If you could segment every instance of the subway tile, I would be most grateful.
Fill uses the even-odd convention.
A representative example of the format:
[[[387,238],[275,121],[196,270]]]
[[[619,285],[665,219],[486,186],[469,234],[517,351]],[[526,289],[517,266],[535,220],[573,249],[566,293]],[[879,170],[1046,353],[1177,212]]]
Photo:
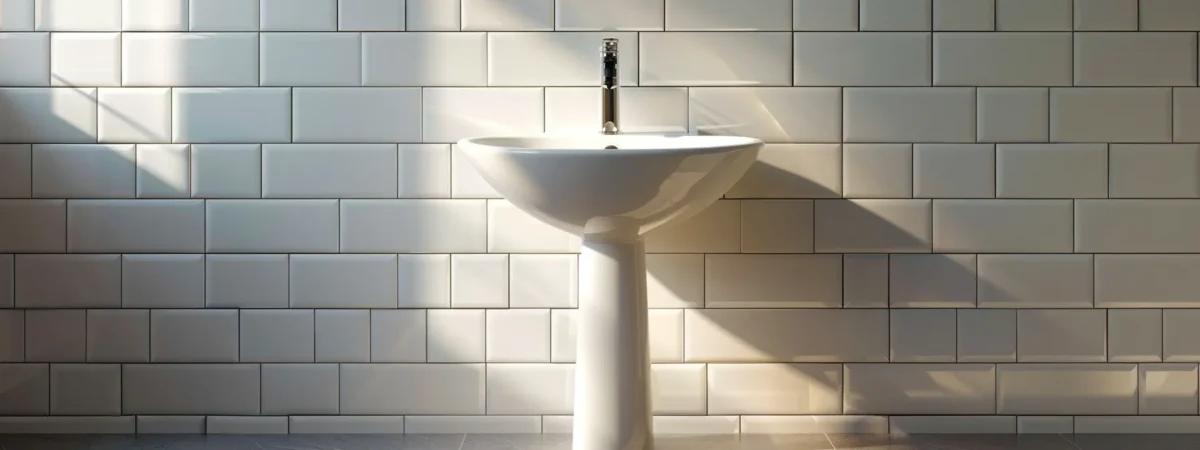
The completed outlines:
[[[420,122],[423,128],[422,138],[424,142],[439,143],[450,143],[465,138],[492,135],[540,134],[544,129],[544,94],[542,88],[428,88],[421,91],[423,117]]]
[[[815,415],[811,416],[797,415],[755,415],[741,417],[741,433],[745,435],[760,434],[818,434],[822,433],[839,434],[888,434],[888,417],[882,416]]]
[[[450,198],[452,194],[452,160],[450,146],[443,144],[399,144],[398,149],[397,163],[398,169],[398,197],[403,198]]]
[[[0,17],[0,31],[32,31],[34,28],[35,4],[35,0],[4,0],[4,10]]]
[[[1072,37],[1070,33],[939,33],[934,36],[934,84],[941,86],[1007,86],[1071,86]]]
[[[66,248],[66,200],[33,200],[23,199],[21,200],[0,200],[0,251],[13,252],[63,252]]]
[[[502,253],[558,253],[579,252],[582,241],[580,237],[547,224],[522,210],[506,200],[487,200],[488,251]]]
[[[338,17],[337,0],[262,0],[260,8],[260,29],[264,31],[333,31],[337,29],[336,17]]]
[[[1172,102],[1173,110],[1173,137],[1175,142],[1200,142],[1200,132],[1196,132],[1194,124],[1200,123],[1200,89],[1184,88],[1172,88],[1173,96]]]
[[[653,309],[648,313],[649,345],[649,358],[652,363],[680,362],[684,360],[683,314],[681,309]],[[551,310],[550,347],[550,361],[559,363],[576,361],[578,324],[578,309],[564,309],[562,310]]]
[[[316,310],[314,321],[314,353],[316,362],[368,362],[370,358],[370,310]]]
[[[172,92],[172,142],[209,143],[272,142],[290,142],[292,101],[290,90],[286,88],[174,88]]]
[[[973,308],[976,304],[977,255],[928,254],[930,255],[890,255],[889,264],[889,300],[892,308]]]
[[[741,250],[745,253],[809,253],[813,251],[813,202],[809,200],[745,200],[741,206]]]
[[[1146,143],[1171,141],[1172,113],[1171,89],[1165,88],[1056,88],[1050,90],[1050,140],[1054,142],[1141,142]],[[1182,116],[1175,121],[1183,120]]]
[[[688,128],[688,89],[683,87],[634,87],[620,87],[620,100],[617,107],[621,131],[635,133],[686,133]],[[562,134],[595,131],[600,120],[601,100],[594,88],[565,88],[547,88],[546,93],[546,132],[554,134]]]
[[[930,214],[931,200],[870,199],[850,200],[819,200],[815,202],[815,251],[823,253],[830,252],[857,253],[924,253],[929,251],[931,239]]]
[[[118,308],[121,303],[121,263],[118,255],[16,255],[15,260],[15,287],[14,292],[15,306],[19,308]],[[62,280],[71,280],[71,283],[62,283]]]
[[[1143,32],[1110,32],[1106,33],[1081,33],[1074,38],[1074,86],[1195,86],[1197,77],[1197,49],[1196,34],[1190,33]]]
[[[295,415],[336,414],[338,410],[339,388],[339,369],[337,364],[263,364],[262,369],[262,414]]]
[[[793,0],[793,29],[797,31],[857,31],[859,24],[859,2],[855,0]]]
[[[1002,87],[998,88],[978,88],[977,109],[977,137],[980,141],[995,142],[1040,142],[1047,141],[1049,137],[1049,111],[1048,88],[1025,88]]]
[[[74,417],[6,417],[0,418],[0,432],[16,434],[56,434],[60,435],[75,434],[88,434],[92,435],[107,434],[133,434],[135,430],[134,416],[112,416],[108,417],[98,416],[76,416]]]
[[[260,39],[261,50],[259,63],[260,73],[259,84],[263,86],[358,86],[361,80],[361,37],[359,33],[262,33]],[[348,1],[342,0],[343,6]]]
[[[1093,306],[1094,289],[1093,266],[1093,255],[1026,255],[1016,254],[1000,255],[979,255],[979,275],[978,290],[980,307],[1025,308],[1089,308]]]
[[[697,87],[688,89],[689,97],[689,131],[695,134],[738,135],[758,138],[771,143],[799,142],[822,143],[841,142],[842,106],[840,89],[834,88],[740,87]]]
[[[97,143],[97,115],[96,98],[97,88],[60,88],[0,88],[0,104],[5,104],[6,108],[0,111],[0,143]]]
[[[425,0],[406,0],[405,4],[406,31],[459,31],[461,27],[461,1]]]
[[[426,311],[418,310],[372,310],[370,314],[370,350],[372,362],[424,362],[426,358]]]
[[[461,150],[457,144],[451,144],[451,198],[503,198],[482,176]]]
[[[868,33],[846,32],[818,33],[795,33],[794,50],[794,85],[802,86],[929,86],[931,78],[930,72],[932,55],[929,33]]]
[[[572,412],[574,384],[574,365],[564,364],[489,364],[487,372],[487,415],[540,414],[567,414]]]
[[[719,0],[694,0],[687,2],[666,2],[665,17],[665,26],[667,30],[753,31],[791,31],[791,0],[769,0],[760,2],[753,8],[740,8],[739,5]]]
[[[461,28],[465,31],[549,31],[553,29],[554,23],[554,0],[461,0]]]
[[[1106,347],[1106,336],[1107,316],[1106,311],[1097,309],[1060,310],[1046,309],[1038,310],[1030,309],[1017,310],[1017,362],[1103,362],[1107,360]]]
[[[1075,250],[1082,252],[1123,253],[1175,253],[1193,251],[1200,248],[1200,239],[1195,239],[1195,225],[1200,225],[1200,203],[1190,200],[1081,200],[1076,202],[1075,220],[1076,224]]]
[[[1082,434],[1187,434],[1194,431],[1199,422],[1197,416],[1077,416],[1075,429],[1077,433]],[[1098,440],[1110,439],[1106,436],[1097,436]],[[1136,439],[1145,439],[1144,437],[1132,436]]]
[[[1191,308],[1200,307],[1200,303],[1193,294],[1200,288],[1200,257],[1193,255],[1095,255],[1096,300],[1095,305],[1102,308]]]
[[[890,360],[894,362],[954,362],[956,358],[956,311],[952,309],[897,309],[890,312],[890,322],[889,326],[891,351]]]
[[[887,311],[876,309],[797,309],[759,310],[730,309],[726,310],[684,310],[685,362],[851,362],[886,361],[888,352]]]
[[[484,413],[485,372],[483,364],[342,364],[340,368],[340,413],[346,415],[428,414],[445,415]]]
[[[0,362],[23,362],[25,359],[25,311],[19,310],[0,310],[0,331]]]
[[[148,310],[88,310],[86,318],[86,353],[88,362],[149,362],[150,335],[150,315]]]
[[[933,252],[972,252],[995,253],[1003,252],[1050,253],[1072,252],[1072,229],[1071,200],[936,200],[933,207],[933,229],[937,231],[933,238]]]
[[[997,31],[1070,31],[1072,27],[1072,0],[996,0],[996,19]]]
[[[418,141],[421,137],[421,121],[420,114],[421,90],[416,88],[299,88],[293,89],[292,136],[294,142],[377,142],[381,143]]]
[[[5,67],[0,68],[0,82],[7,86],[46,86],[50,84],[50,60],[51,56],[50,33],[0,33],[0,57],[6,61]]]
[[[701,308],[704,303],[704,255],[696,254],[650,254],[646,256],[647,278],[647,300],[650,308]]]
[[[464,433],[477,434],[537,434],[541,432],[543,419],[539,416],[419,416],[411,415],[404,418],[404,426],[407,433],[432,435],[430,437],[446,437],[451,443],[457,441],[462,445],[466,441],[458,436]],[[489,438],[481,438],[481,442],[494,442]]]
[[[188,11],[189,27],[191,31],[257,31],[259,27],[260,1],[234,0],[188,0],[189,12]]]
[[[550,362],[550,309],[529,309],[527,310],[497,310],[487,311],[486,335],[487,361],[493,363]]]
[[[1000,364],[997,371],[996,412],[1002,414],[1059,415],[1084,414],[1135,414],[1137,409],[1137,364]],[[1046,396],[1047,392],[1054,392],[1054,396]]]
[[[842,295],[843,307],[850,308],[884,308],[888,307],[889,285],[889,255],[883,254],[848,254],[843,256],[843,266]]]
[[[843,195],[847,198],[907,198],[912,197],[914,171],[913,166],[913,146],[909,144],[845,144],[843,148]]]
[[[51,364],[50,369],[50,414],[56,415],[95,416],[112,416],[121,414],[121,365],[115,364]]]
[[[31,144],[0,144],[0,198],[27,198],[32,196],[32,155]]]
[[[309,308],[393,308],[397,306],[398,268],[396,255],[291,255],[290,260],[289,285],[290,307]]]
[[[648,86],[787,86],[792,85],[792,39],[790,33],[776,32],[668,32],[640,34],[641,63],[640,74],[641,84]]]
[[[638,34],[625,32],[519,33],[493,33],[487,35],[487,66],[488,84],[492,86],[589,86],[596,83],[596,67],[592,58],[603,38],[618,38],[622,59],[618,67],[619,85],[637,86],[639,78]]]
[[[995,26],[995,0],[934,0],[933,7],[933,29],[937,31],[993,31]]]
[[[760,150],[757,163],[752,166],[736,185],[732,187],[726,195],[727,198],[833,198],[841,197],[842,184],[841,175],[842,153],[841,146],[836,144],[767,144]]]
[[[1200,173],[1189,168],[1200,166],[1200,145],[1192,144],[1109,144],[1110,173],[1109,178],[1109,196],[1115,198],[1125,197],[1134,198],[1193,198],[1200,197]]]
[[[1164,311],[1154,309],[1135,309],[1131,310],[1113,309],[1108,311],[1107,332],[1107,356],[1109,362],[1157,362],[1163,360],[1163,337]]]
[[[68,252],[203,252],[204,240],[204,202],[199,200],[70,200],[67,207]]]
[[[889,419],[889,433],[893,435],[972,434],[976,435],[999,434],[1014,434],[1017,428],[1016,417],[1008,416],[897,416]]]
[[[550,361],[557,363],[568,363],[576,361],[578,330],[578,310],[560,309],[551,310],[551,325],[550,338],[551,344]]]
[[[959,362],[1015,362],[1017,353],[1016,340],[1017,327],[1016,318],[1016,310],[988,309],[959,309],[957,313],[957,350]]]
[[[401,416],[290,416],[288,430],[290,434],[398,434],[404,432],[404,423],[405,417]]]
[[[235,435],[239,434],[248,435],[258,435],[287,434],[288,421],[286,417],[258,417],[236,416],[206,416],[206,434],[212,434]]]
[[[1019,416],[1017,419],[1017,434],[1074,434],[1074,417],[1070,416]]]
[[[33,197],[132,198],[135,193],[136,169],[134,161],[134,145],[34,145],[32,149]]]
[[[204,434],[206,417],[204,416],[136,416],[136,428],[137,434]]]
[[[464,86],[487,85],[487,59],[488,43],[485,33],[466,32],[456,33],[405,32],[401,33],[363,33],[362,38],[362,84],[368,86]],[[409,8],[414,7],[410,1]]]
[[[1200,360],[1200,346],[1197,342],[1200,338],[1200,334],[1197,330],[1197,324],[1200,324],[1200,310],[1191,309],[1164,311],[1162,325],[1163,344],[1162,345],[1163,361],[1169,362],[1196,361]],[[28,315],[26,326],[30,326]]]
[[[15,285],[15,260],[14,255],[0,255],[0,308],[9,308],[14,307]]]
[[[204,304],[211,308],[286,308],[288,304],[288,255],[232,255],[210,254],[205,257],[205,267]]]
[[[509,257],[510,287],[510,308],[575,308],[578,304],[578,256],[573,254],[553,255],[526,255],[514,254]]]
[[[651,367],[651,405],[653,414],[705,414],[707,409],[705,388],[707,384],[706,365],[702,364],[658,364]]]
[[[1138,10],[1140,0],[1076,0],[1074,6],[1074,30],[1079,31],[1118,31],[1125,30],[1130,31],[1138,29],[1139,14]]]
[[[1109,171],[1107,146],[1103,144],[1001,144],[997,146],[997,196],[1011,198],[1103,198],[1107,196]]]
[[[150,355],[151,362],[159,363],[174,362],[212,362],[216,363],[235,362],[239,361],[239,315],[237,310],[155,310],[151,312]]]
[[[1139,401],[1138,413],[1150,415],[1186,414],[1194,416],[1197,412],[1197,390],[1198,370],[1196,364],[1141,364],[1138,369],[1139,393],[1138,397]]]
[[[49,414],[50,394],[50,377],[48,364],[0,364],[0,375],[5,381],[6,388],[0,394],[0,414],[9,415],[33,415],[44,416]],[[9,430],[24,433],[31,432],[30,427],[18,427]]]
[[[136,163],[136,195],[140,198],[186,198],[190,197],[191,173],[190,161],[191,157],[191,146],[183,144],[151,145],[142,144],[137,146],[135,155]]]
[[[122,283],[122,308],[203,308],[205,304],[205,255],[198,255],[145,254],[143,255],[123,255],[121,271]]]
[[[254,86],[258,84],[258,70],[259,58],[258,37],[257,33],[130,33],[122,35],[121,72],[124,86]],[[164,64],[164,58],[170,58],[174,62]],[[179,70],[185,66],[190,70]]]
[[[198,198],[257,198],[261,196],[261,152],[259,144],[201,144],[190,146],[192,158],[190,179],[192,196]]]
[[[716,254],[705,256],[705,306],[709,308],[789,308],[804,307],[827,308],[840,306],[842,290],[841,280],[842,260],[841,255],[781,255]]]
[[[654,416],[652,424],[656,433],[668,436],[680,436],[685,441],[691,436],[731,435],[740,433],[739,416]]]
[[[989,198],[995,196],[995,154],[994,146],[986,144],[918,144],[913,146],[913,196],[920,198]]]
[[[593,31],[604,30],[627,31],[662,31],[665,24],[665,2],[657,0],[615,0],[602,3],[598,3],[587,0],[557,0],[554,7],[555,29],[561,31]]]
[[[397,258],[399,285],[402,289],[398,294],[398,307],[403,308],[447,308],[451,306],[451,260],[450,255],[423,255],[401,254]]]
[[[449,253],[484,252],[487,248],[487,212],[484,200],[432,199],[406,200],[342,200],[341,217],[342,228],[341,249],[347,252],[370,252],[389,251],[405,253]]]
[[[731,253],[740,251],[741,223],[741,203],[737,201],[718,200],[704,210],[689,218],[653,229],[644,236],[646,252],[654,253]]]
[[[86,346],[86,312],[82,310],[28,310],[25,314],[25,362],[85,362]]]
[[[400,31],[405,29],[405,13],[406,5],[404,0],[339,0],[337,9],[338,29],[342,31]]]
[[[121,29],[122,16],[121,0],[36,0],[35,29],[39,31],[117,31]]]
[[[429,363],[459,363],[484,362],[486,357],[485,310],[429,310],[427,320],[427,340],[428,344],[427,359]]]
[[[844,123],[843,139],[848,142],[975,142],[975,88],[845,88],[844,93]]]
[[[1138,10],[1134,15],[1140,19],[1140,29],[1149,30],[1162,30],[1195,31],[1200,30],[1200,9],[1196,9],[1198,5],[1191,2],[1178,0],[1140,0],[1137,5]]]
[[[844,392],[845,414],[991,414],[995,412],[996,398],[996,366],[992,364],[895,364],[845,364]],[[910,395],[919,391],[924,395]]]
[[[127,414],[231,414],[254,415],[259,414],[260,384],[260,369],[258,364],[131,364],[123,366],[122,379],[122,413]]]
[[[834,364],[709,364],[708,369],[707,405],[709,414],[840,414],[842,410],[841,400],[842,388],[842,367]]]
[[[450,305],[455,308],[506,308],[509,304],[509,286],[508,255],[498,254],[451,254],[451,298]]]
[[[263,196],[285,198],[348,198],[395,197],[397,185],[397,155],[396,146],[389,144],[267,144],[263,146]]]
[[[206,252],[280,253],[287,252],[336,252],[338,248],[338,202],[334,200],[215,200],[206,202]]]
[[[859,29],[865,31],[920,31],[931,29],[932,12],[932,0],[860,0],[860,16]]]
[[[239,314],[238,322],[239,362],[314,362],[315,332],[314,312],[310,310],[241,310]]]
[[[127,31],[188,31],[188,5],[186,0],[125,0],[121,9],[123,14],[122,25],[122,30]]]

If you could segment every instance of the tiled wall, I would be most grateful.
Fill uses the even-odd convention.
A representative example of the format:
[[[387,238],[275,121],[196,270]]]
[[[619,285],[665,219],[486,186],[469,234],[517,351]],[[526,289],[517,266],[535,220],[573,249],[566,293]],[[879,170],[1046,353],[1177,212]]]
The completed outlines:
[[[600,38],[621,38],[622,123],[627,130],[751,135],[769,142],[756,166],[735,189],[700,216],[648,238],[654,407],[659,432],[1067,432],[1196,430],[1200,347],[1200,89],[1196,86],[1200,1],[1171,0],[0,0],[0,117],[0,343],[0,432],[561,432],[570,430],[578,239],[541,225],[496,195],[449,143],[474,135],[597,131]]]

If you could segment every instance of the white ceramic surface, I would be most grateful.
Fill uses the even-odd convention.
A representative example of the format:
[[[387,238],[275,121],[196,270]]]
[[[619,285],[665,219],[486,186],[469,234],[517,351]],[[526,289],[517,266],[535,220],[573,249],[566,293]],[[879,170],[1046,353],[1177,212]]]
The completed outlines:
[[[708,207],[738,181],[754,161],[763,142],[754,138],[719,136],[598,135],[573,137],[493,137],[460,140],[458,145],[483,178],[517,207],[556,227],[583,236],[579,283],[579,317],[575,383],[573,450],[645,450],[653,448],[647,320],[645,252],[642,236],[652,229],[672,221],[683,220]]]

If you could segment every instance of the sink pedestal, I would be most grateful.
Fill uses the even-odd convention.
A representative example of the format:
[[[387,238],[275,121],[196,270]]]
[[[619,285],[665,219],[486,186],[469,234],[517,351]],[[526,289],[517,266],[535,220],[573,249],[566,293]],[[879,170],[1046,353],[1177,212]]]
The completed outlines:
[[[634,242],[604,242],[584,237],[580,262],[578,327],[574,399],[573,450],[650,450],[654,447],[650,397],[650,371],[648,349],[648,321],[644,243],[639,239]]]

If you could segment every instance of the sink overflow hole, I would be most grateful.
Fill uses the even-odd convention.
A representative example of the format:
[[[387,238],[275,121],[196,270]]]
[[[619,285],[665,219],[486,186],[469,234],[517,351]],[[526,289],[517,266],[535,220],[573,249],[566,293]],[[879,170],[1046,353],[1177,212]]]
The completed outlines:
[[[614,145],[608,145],[604,148],[607,149],[618,149],[618,147]]]

